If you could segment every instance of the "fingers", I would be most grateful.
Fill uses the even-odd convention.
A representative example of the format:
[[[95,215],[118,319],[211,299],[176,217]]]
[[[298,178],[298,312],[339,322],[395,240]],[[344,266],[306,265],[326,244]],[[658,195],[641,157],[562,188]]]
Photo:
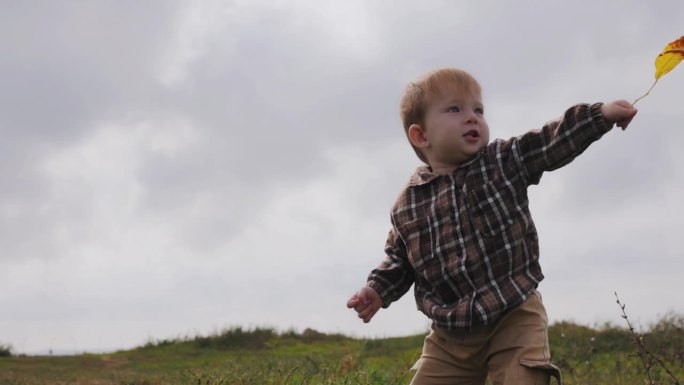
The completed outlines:
[[[365,311],[369,306],[371,302],[367,299],[362,298],[358,293],[356,294],[355,294],[348,300],[347,305],[348,308],[352,308],[358,313]]]
[[[347,305],[348,308],[353,308],[357,313],[358,317],[362,319],[364,323],[368,323],[382,306],[382,300],[375,290],[369,287],[365,287],[356,293],[348,300]]]
[[[356,293],[348,300],[347,305],[348,308],[352,308],[356,311],[359,318],[363,320],[364,323],[368,323],[377,312],[380,308],[374,302],[373,300],[366,295]]]
[[[358,317],[362,319],[364,323],[368,323],[377,312],[379,308],[375,306],[369,305],[367,306],[362,310],[358,312]]]
[[[616,123],[620,128],[624,131],[631,122],[634,117],[637,113],[638,111],[632,107],[630,112],[628,112],[629,116],[625,119]]]
[[[617,100],[612,102],[606,103],[601,107],[601,111],[603,114],[605,120],[611,124],[615,124],[623,130],[625,130],[632,120],[638,111],[632,104],[625,100]]]
[[[355,308],[361,302],[359,298],[357,293],[356,293],[348,300],[347,305],[348,308]]]
[[[631,119],[630,119],[628,120],[627,120],[619,122],[616,123],[618,127],[620,127],[623,131],[627,129],[628,126],[631,121]]]
[[[615,103],[616,105],[629,109],[634,109],[633,105],[629,102],[623,99],[621,100],[616,100]]]

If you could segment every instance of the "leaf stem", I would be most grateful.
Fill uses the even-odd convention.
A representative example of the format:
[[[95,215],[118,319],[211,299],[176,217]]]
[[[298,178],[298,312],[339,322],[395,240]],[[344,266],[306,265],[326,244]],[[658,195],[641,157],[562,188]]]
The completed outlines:
[[[652,86],[649,89],[645,94],[635,100],[632,104],[633,105],[634,105],[640,100],[650,94],[650,92],[654,87],[658,81],[658,79],[656,79]]]

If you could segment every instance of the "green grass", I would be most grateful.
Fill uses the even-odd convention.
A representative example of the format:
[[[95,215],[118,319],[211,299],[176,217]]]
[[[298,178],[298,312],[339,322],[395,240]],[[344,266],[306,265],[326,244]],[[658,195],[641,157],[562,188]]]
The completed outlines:
[[[46,385],[69,384],[92,385],[289,385],[299,384],[358,385],[376,385],[409,384],[411,377],[409,370],[420,354],[424,335],[381,339],[355,339],[339,335],[329,335],[310,330],[301,333],[277,331],[265,328],[250,329],[233,328],[208,336],[152,341],[136,349],[106,354],[54,357],[0,356],[0,384],[21,385]],[[635,355],[636,346],[628,330],[608,325],[594,328],[564,322],[553,325],[549,331],[554,362],[561,367],[566,384],[648,384],[642,360]],[[665,365],[654,364],[650,371],[654,383],[676,384],[662,366],[666,367],[678,380],[684,379],[684,317],[668,315],[643,335],[648,350]]]

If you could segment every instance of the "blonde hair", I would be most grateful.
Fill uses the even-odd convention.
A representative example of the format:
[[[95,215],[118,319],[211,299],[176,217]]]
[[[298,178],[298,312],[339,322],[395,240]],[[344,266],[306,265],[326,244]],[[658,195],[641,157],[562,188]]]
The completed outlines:
[[[400,102],[400,116],[408,139],[408,130],[411,125],[416,124],[424,126],[425,115],[430,103],[434,97],[442,96],[446,91],[455,91],[460,94],[481,95],[481,87],[475,78],[465,71],[454,68],[444,68],[429,72],[407,86]],[[425,157],[420,150],[411,144],[418,157],[427,164]]]

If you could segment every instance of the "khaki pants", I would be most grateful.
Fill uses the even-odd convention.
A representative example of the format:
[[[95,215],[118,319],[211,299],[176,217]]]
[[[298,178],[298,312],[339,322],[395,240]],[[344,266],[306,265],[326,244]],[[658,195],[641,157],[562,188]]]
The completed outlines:
[[[541,384],[548,385],[552,376],[562,385],[559,369],[550,362],[547,326],[548,319],[539,292],[535,290],[526,301],[505,315],[493,325],[479,326],[470,332],[456,332],[443,329],[433,325],[431,333],[426,337],[421,357],[414,367],[417,371],[410,385],[484,385],[488,375],[492,385],[532,385]]]

